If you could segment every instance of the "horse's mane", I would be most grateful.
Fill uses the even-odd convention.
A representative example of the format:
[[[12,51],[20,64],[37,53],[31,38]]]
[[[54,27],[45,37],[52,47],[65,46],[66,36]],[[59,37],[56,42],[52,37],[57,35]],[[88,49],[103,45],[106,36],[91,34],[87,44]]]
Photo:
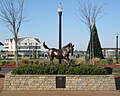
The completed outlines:
[[[72,46],[72,43],[70,43],[68,44],[62,47],[64,48]]]

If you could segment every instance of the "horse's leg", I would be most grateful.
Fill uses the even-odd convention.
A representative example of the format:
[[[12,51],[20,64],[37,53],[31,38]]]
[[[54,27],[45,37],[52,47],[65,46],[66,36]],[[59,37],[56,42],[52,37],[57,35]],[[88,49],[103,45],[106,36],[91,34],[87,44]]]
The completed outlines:
[[[49,54],[50,64],[54,64],[53,63],[54,56],[52,50],[49,50]]]
[[[53,64],[53,61],[54,57],[50,57],[50,63]]]
[[[68,57],[68,61],[69,67],[71,65],[71,61]]]
[[[67,63],[69,62],[65,59],[62,60],[66,63]]]
[[[71,60],[68,58],[64,59],[67,61],[69,67],[71,64]]]

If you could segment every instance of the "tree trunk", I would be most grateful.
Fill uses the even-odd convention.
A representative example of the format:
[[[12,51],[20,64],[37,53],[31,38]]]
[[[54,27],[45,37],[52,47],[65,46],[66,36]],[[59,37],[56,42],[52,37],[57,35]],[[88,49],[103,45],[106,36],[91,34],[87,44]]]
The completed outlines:
[[[17,42],[18,40],[16,35],[15,40],[15,57],[16,63],[16,67],[18,67],[18,47]]]

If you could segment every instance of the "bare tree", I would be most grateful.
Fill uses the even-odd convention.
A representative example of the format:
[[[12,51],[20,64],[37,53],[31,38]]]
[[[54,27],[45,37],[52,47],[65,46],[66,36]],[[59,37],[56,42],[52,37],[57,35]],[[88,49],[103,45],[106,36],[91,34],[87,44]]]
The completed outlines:
[[[97,19],[100,18],[100,15],[103,11],[103,6],[98,7],[97,5],[93,5],[90,1],[91,0],[86,0],[82,1],[83,0],[79,1],[79,6],[77,12],[77,14],[76,14],[80,21],[84,23],[89,29],[90,33],[90,38],[92,42],[88,42],[90,43],[90,55],[89,53],[90,58],[90,62],[91,64],[91,59],[94,58],[94,52],[93,54],[94,50],[93,47],[94,49],[93,44],[93,37],[92,39],[93,35],[92,32],[92,28]]]
[[[15,45],[15,52],[16,66],[18,66],[18,44],[17,46],[18,40],[18,36],[22,22],[24,21],[23,13],[24,7],[24,0],[0,0],[0,17],[2,20],[7,26],[7,27],[12,33],[14,37]]]

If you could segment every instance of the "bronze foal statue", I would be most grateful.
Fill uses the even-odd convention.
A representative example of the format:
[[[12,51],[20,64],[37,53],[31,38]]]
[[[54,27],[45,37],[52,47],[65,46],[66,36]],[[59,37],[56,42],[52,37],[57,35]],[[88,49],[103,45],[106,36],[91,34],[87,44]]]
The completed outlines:
[[[51,63],[53,63],[53,61],[54,57],[58,59],[60,59],[60,58],[65,60],[65,62],[66,60],[69,65],[71,64],[71,60],[69,58],[69,52],[70,54],[70,51],[73,56],[74,45],[71,44],[73,43],[70,43],[63,47],[61,50],[53,48],[49,48],[45,43],[44,41],[43,46],[45,49],[48,49],[48,53],[50,60]]]

